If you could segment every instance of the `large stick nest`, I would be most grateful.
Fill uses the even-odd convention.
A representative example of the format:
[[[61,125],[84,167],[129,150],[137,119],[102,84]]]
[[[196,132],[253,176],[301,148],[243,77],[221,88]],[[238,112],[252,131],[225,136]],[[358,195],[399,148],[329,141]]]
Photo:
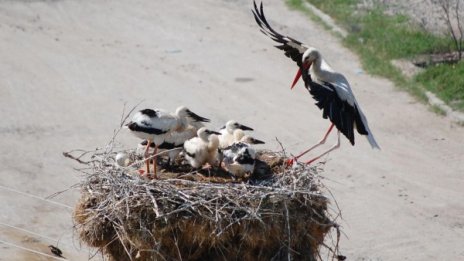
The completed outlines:
[[[115,153],[107,149],[104,151],[94,152],[89,162],[81,162],[89,165],[84,179],[80,185],[82,196],[75,209],[74,218],[79,238],[89,246],[99,248],[108,260],[288,260],[320,260],[321,246],[334,257],[338,252],[338,227],[328,213],[328,199],[322,192],[323,187],[318,172],[322,170],[315,167],[300,166],[286,169],[283,163],[285,156],[270,152],[260,152],[254,173],[242,180],[235,180],[225,175],[223,170],[213,169],[208,171],[184,173],[182,165],[175,171],[163,171],[160,179],[146,180],[139,176],[134,165],[126,168],[117,167],[114,163]],[[324,243],[325,235],[334,227],[337,235],[336,241],[329,244]]]

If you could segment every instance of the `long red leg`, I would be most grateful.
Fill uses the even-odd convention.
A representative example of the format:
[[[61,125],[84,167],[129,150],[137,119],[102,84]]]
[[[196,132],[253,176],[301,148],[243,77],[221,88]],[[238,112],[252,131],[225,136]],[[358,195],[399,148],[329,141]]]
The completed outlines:
[[[147,159],[149,154],[150,153],[148,153],[151,141],[149,140],[147,140],[147,144],[144,154],[146,165],[147,175],[149,174],[150,170],[150,166],[149,159]]]
[[[154,162],[154,177],[156,180],[157,176],[157,157],[156,153],[157,155],[158,146],[159,145],[155,144],[155,149],[153,155],[155,155],[154,160],[153,158]]]
[[[340,147],[340,131],[338,131],[337,136],[337,140],[336,144],[333,145],[330,149],[316,157],[304,163],[307,164],[311,164],[313,162],[317,160],[323,156]]]
[[[318,143],[311,147],[307,150],[299,154],[298,156],[294,157],[294,159],[298,159],[312,150],[316,148],[321,145],[323,145],[326,141],[328,136],[332,130],[334,126],[333,122],[323,137]]]

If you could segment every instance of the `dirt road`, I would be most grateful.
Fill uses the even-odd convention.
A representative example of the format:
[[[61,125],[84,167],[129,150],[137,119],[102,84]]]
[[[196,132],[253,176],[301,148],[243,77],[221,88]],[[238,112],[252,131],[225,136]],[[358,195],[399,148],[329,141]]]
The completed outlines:
[[[143,100],[141,107],[158,107],[172,110],[183,104],[212,119],[212,126],[219,126],[229,119],[235,119],[256,129],[256,137],[267,141],[267,149],[279,149],[275,136],[292,152],[296,153],[317,141],[329,125],[321,116],[310,96],[301,84],[292,92],[289,86],[296,68],[258,29],[250,11],[252,1],[236,0],[173,1],[102,1],[1,1],[0,6],[0,144],[0,260],[53,260],[12,245],[49,253],[46,246],[57,243],[69,260],[87,260],[88,250],[73,246],[71,211],[79,192],[71,190],[46,202],[43,198],[69,187],[80,180],[74,163],[62,157],[61,152],[77,148],[91,149],[105,144],[118,124],[124,104],[131,106]],[[324,175],[343,213],[341,224],[346,235],[341,241],[343,253],[353,260],[455,260],[464,258],[462,243],[464,236],[464,128],[453,125],[393,86],[389,81],[364,74],[356,56],[341,46],[340,42],[301,14],[288,9],[282,1],[266,1],[266,13],[275,28],[319,48],[332,65],[347,76],[383,151],[372,151],[365,139],[357,139],[357,147],[351,147],[344,139],[341,149],[328,156]],[[124,146],[135,146],[138,140],[124,132],[119,139]]]

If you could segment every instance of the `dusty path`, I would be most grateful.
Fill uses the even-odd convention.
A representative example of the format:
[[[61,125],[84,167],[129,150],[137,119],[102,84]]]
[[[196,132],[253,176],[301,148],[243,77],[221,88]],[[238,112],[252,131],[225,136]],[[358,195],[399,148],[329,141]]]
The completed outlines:
[[[73,206],[79,192],[71,191],[52,199],[66,206],[55,204],[12,191],[12,189],[42,197],[67,188],[79,181],[74,163],[62,158],[61,152],[75,148],[91,148],[105,144],[118,124],[123,104],[134,105],[145,98],[144,106],[155,106],[172,110],[182,103],[211,118],[215,127],[232,118],[256,128],[256,136],[267,141],[267,148],[277,149],[276,136],[294,153],[317,141],[329,123],[322,120],[308,93],[300,86],[293,92],[288,88],[296,66],[260,34],[250,13],[251,3],[245,0],[229,1],[207,0],[188,4],[184,1],[69,1],[60,1],[1,1],[0,6],[0,84],[0,186],[0,260],[48,260],[2,242],[7,242],[45,252],[46,246],[61,238],[60,246],[70,260],[85,260],[89,253],[73,246],[71,212],[67,206]],[[463,258],[464,217],[464,129],[453,125],[431,112],[406,94],[396,90],[390,82],[361,73],[358,58],[341,46],[338,40],[299,13],[288,10],[282,1],[266,1],[267,14],[275,27],[319,48],[334,67],[347,75],[383,151],[372,151],[364,139],[358,139],[357,147],[350,147],[344,140],[340,150],[331,154],[325,166],[327,181],[343,212],[342,226],[347,236],[342,242],[343,253],[353,260],[455,260]],[[121,141],[127,146],[132,146],[138,141],[131,136],[122,134]],[[8,227],[4,223],[29,230],[46,238]]]

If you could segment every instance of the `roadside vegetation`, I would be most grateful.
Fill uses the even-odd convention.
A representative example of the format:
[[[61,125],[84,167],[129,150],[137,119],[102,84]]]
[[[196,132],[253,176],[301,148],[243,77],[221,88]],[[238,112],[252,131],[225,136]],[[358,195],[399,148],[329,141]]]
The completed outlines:
[[[389,78],[397,85],[423,100],[425,100],[424,88],[433,92],[451,107],[464,112],[464,61],[451,64],[439,64],[426,67],[425,70],[412,79],[406,78],[398,68],[392,65],[391,61],[397,59],[413,59],[421,55],[427,54],[448,53],[456,50],[453,38],[434,35],[411,23],[408,17],[401,15],[386,15],[381,6],[366,8],[360,7],[359,0],[288,0],[288,4],[292,7],[303,11],[314,17],[309,10],[304,7],[303,1],[308,1],[315,6],[332,17],[342,27],[348,32],[348,36],[343,39],[345,45],[358,53],[365,69],[369,73]]]

